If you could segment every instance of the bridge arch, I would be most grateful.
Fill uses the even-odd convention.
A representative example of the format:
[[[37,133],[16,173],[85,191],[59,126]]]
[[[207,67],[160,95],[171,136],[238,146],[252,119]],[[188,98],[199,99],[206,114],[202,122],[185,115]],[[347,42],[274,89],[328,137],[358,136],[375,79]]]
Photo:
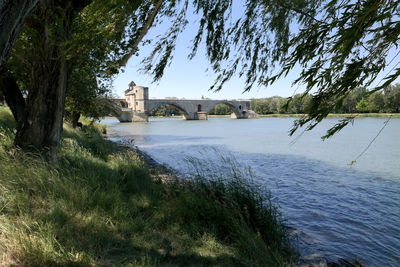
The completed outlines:
[[[128,106],[126,101],[122,99],[114,99],[109,102],[109,110],[110,114],[108,114],[115,117],[121,122],[131,122],[132,120],[132,112],[130,108],[127,108],[127,105]]]
[[[151,104],[148,109],[147,114],[148,112],[148,115],[159,108],[164,105],[169,105],[174,107],[183,112],[183,114],[186,118],[188,115],[188,111],[180,105],[172,101],[159,101],[161,102],[151,103]]]
[[[208,110],[205,112],[209,113],[211,110],[212,109],[218,105],[223,104],[230,108],[231,112],[234,113],[237,118],[238,118],[242,117],[244,113],[242,105],[237,106],[233,104],[228,101],[219,101],[210,106]]]
[[[111,109],[110,110],[110,115],[112,115],[114,117],[119,118],[121,115],[121,111],[113,108]]]
[[[113,100],[115,101],[111,101],[108,107],[109,107],[110,115],[114,116],[118,118],[121,114],[122,112],[122,108],[124,108],[124,104],[123,101],[117,100]]]
[[[128,103],[125,101],[124,100],[120,100],[119,103],[119,105],[123,108],[128,108]]]

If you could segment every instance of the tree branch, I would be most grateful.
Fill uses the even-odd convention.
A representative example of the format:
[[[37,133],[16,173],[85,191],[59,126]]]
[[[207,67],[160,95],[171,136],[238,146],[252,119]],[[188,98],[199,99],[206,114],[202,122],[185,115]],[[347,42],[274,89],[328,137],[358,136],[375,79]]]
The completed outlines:
[[[125,67],[128,61],[133,55],[137,50],[138,47],[140,43],[143,39],[152,25],[156,16],[161,8],[164,1],[165,0],[158,0],[145,24],[142,28],[140,33],[137,39],[136,39],[129,52],[124,56],[119,64],[120,67]]]
[[[26,19],[35,7],[39,0],[2,0],[0,3],[0,67],[6,62],[12,47],[19,34],[21,28]]]
[[[323,24],[326,22],[319,20],[312,15],[309,14],[298,8],[287,5],[284,1],[286,0],[277,0],[277,5],[289,10],[293,11],[304,16],[309,18],[315,21],[316,22]]]

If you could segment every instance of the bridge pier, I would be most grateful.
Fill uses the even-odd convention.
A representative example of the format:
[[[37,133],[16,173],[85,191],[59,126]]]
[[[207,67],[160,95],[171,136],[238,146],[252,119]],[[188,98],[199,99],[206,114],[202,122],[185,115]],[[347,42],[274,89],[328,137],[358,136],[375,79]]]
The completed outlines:
[[[121,111],[118,115],[117,117],[120,122],[132,122],[132,111]]]
[[[231,114],[231,118],[238,119],[250,119],[257,118],[258,116],[258,114],[251,110],[246,110],[238,113],[239,114],[233,113]]]
[[[247,119],[248,117],[248,113],[245,111],[241,111],[237,113],[232,112],[234,113],[231,114],[231,118],[236,119]]]
[[[132,119],[133,122],[147,122],[149,121],[148,117],[149,118],[148,114],[143,112],[133,112]]]
[[[197,112],[198,120],[208,120],[208,113],[204,112]]]
[[[186,120],[207,120],[208,118],[208,114],[205,112],[188,112],[184,114],[185,121]]]

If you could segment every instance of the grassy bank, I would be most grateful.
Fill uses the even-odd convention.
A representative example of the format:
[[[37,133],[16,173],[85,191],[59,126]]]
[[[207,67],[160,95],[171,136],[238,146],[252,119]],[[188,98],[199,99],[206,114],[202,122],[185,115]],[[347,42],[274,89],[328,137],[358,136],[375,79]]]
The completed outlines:
[[[27,155],[12,147],[14,123],[8,110],[0,106],[0,266],[67,266],[194,266],[289,266],[293,264],[294,254],[290,246],[286,228],[282,224],[278,210],[270,201],[244,182],[242,177],[237,176],[226,182],[217,181],[211,182],[201,178],[192,182],[163,183],[157,179],[161,171],[156,168],[150,169],[136,152],[103,139],[98,125],[86,126],[82,131],[65,127],[59,163],[55,166],[50,166],[34,154]]]

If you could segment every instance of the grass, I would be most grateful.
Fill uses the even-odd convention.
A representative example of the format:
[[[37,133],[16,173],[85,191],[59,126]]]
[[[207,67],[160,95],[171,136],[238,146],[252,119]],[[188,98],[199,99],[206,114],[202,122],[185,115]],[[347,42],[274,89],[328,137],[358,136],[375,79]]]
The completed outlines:
[[[0,106],[0,266],[293,266],[296,260],[296,254],[291,246],[286,228],[283,224],[277,208],[272,202],[246,183],[242,177],[235,175],[230,179],[203,179],[199,177],[189,182],[163,183],[154,178],[160,173],[160,169],[150,169],[136,152],[105,140],[99,132],[106,130],[96,123],[85,127],[81,131],[65,126],[58,165],[49,165],[37,155],[23,153],[12,146],[15,125],[8,109]]]

